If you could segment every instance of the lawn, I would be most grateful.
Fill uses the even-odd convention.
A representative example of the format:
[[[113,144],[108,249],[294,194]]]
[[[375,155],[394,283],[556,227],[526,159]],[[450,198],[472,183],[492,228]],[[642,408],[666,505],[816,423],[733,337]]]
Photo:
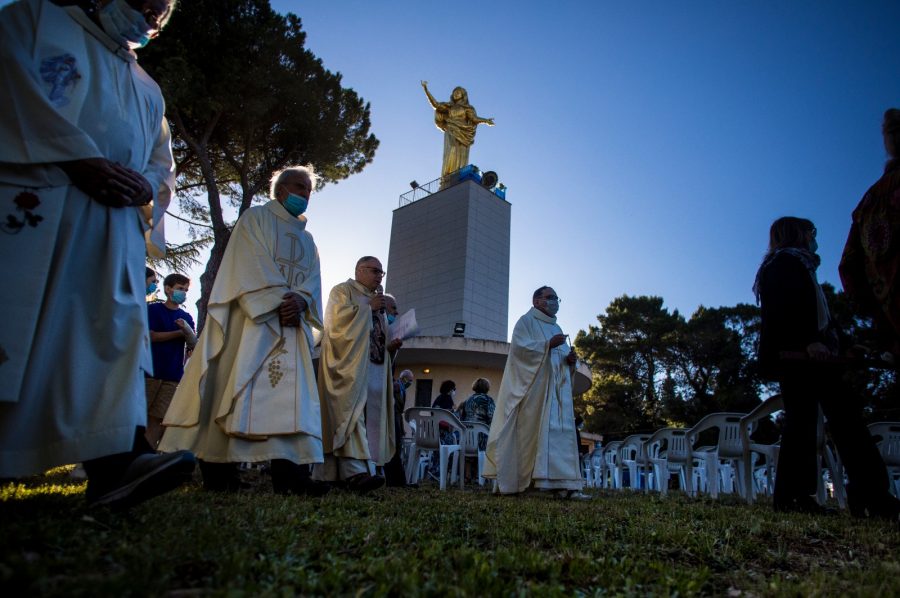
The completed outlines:
[[[0,590],[4,596],[67,595],[115,596],[136,595],[401,595],[833,595],[890,596],[900,594],[900,530],[885,524],[838,516],[777,515],[764,505],[748,506],[726,496],[723,500],[689,499],[676,492],[665,497],[628,492],[596,491],[592,502],[573,502],[541,496],[497,497],[482,489],[440,491],[427,485],[417,490],[384,489],[364,498],[336,491],[321,499],[275,496],[264,482],[252,490],[233,495],[207,493],[193,485],[123,513],[84,507],[84,483],[71,480],[63,469],[44,476],[0,487]]]

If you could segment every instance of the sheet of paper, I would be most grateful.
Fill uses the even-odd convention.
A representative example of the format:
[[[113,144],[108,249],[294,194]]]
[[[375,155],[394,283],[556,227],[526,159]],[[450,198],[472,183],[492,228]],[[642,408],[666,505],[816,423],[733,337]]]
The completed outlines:
[[[415,309],[411,309],[396,318],[393,324],[389,326],[389,336],[390,340],[400,339],[403,340],[414,337],[418,334],[419,330],[415,314]]]

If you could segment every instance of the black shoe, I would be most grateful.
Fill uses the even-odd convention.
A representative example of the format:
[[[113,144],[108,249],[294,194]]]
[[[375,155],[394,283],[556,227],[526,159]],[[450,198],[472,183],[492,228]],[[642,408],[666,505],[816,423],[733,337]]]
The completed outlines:
[[[321,497],[327,494],[331,490],[332,486],[327,482],[315,480],[307,476],[298,476],[288,481],[283,479],[277,480],[273,477],[273,490],[276,494],[285,495],[304,495],[312,497]]]
[[[191,480],[196,461],[193,454],[188,451],[178,451],[173,453],[159,454],[142,454],[136,457],[127,468],[121,479],[115,487],[98,498],[90,500],[89,506],[106,506],[117,509],[126,509],[156,496],[166,493]]]
[[[373,476],[366,473],[361,473],[351,477],[346,480],[346,488],[351,492],[361,495],[367,494],[382,487],[385,483],[385,479],[380,476]]]
[[[876,518],[896,522],[900,521],[900,500],[888,494],[870,502],[866,506],[866,510],[869,517]]]
[[[216,463],[203,460],[199,460],[199,464],[203,482],[203,489],[207,491],[232,493],[247,489],[252,488],[252,485],[241,480],[239,467],[238,463]]]
[[[838,513],[838,510],[820,505],[811,497],[804,496],[785,502],[777,503],[773,506],[776,512],[791,512],[802,513],[825,516],[826,515],[834,515]]]
[[[304,495],[314,497],[322,497],[331,490],[331,484],[311,479],[311,466],[307,464],[297,464],[285,459],[272,459],[270,468],[273,490],[276,494],[285,495]]]

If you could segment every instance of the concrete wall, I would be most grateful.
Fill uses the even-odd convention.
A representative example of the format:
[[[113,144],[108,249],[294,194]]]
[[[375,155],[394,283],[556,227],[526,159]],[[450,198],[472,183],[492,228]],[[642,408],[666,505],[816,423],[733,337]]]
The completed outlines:
[[[508,303],[511,205],[472,181],[466,181],[395,210],[393,216],[389,256],[387,267],[386,290],[396,296],[401,312],[415,307],[422,336],[452,336],[455,322],[466,323],[465,337],[505,341],[508,337]]]

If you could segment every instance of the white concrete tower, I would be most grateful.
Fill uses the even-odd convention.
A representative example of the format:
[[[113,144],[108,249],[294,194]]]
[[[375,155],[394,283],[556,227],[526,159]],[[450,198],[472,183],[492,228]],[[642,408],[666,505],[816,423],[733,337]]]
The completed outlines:
[[[401,312],[415,307],[421,337],[460,337],[506,342],[508,337],[508,306],[509,282],[511,204],[473,180],[463,180],[457,184],[432,193],[424,188],[417,188],[401,197],[401,206],[394,209],[385,289],[397,298]]]

